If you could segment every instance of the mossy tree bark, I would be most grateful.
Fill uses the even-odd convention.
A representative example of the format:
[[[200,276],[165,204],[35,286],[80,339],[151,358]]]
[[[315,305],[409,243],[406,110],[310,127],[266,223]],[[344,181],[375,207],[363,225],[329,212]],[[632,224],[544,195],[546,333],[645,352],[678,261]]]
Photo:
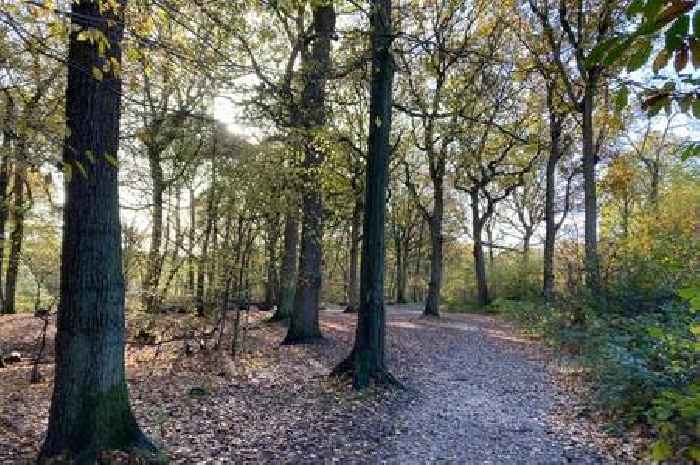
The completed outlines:
[[[101,69],[109,57],[120,62],[124,1],[106,8],[93,0],[72,3],[72,30],[69,44],[67,89],[65,102],[67,127],[71,130],[65,141],[63,160],[65,166],[82,166],[84,170],[74,169],[66,185],[61,268],[61,298],[57,321],[55,379],[47,435],[39,456],[40,464],[59,455],[67,455],[78,464],[94,463],[96,455],[101,450],[152,447],[138,426],[129,404],[124,363],[124,283],[122,269],[117,167],[109,161],[118,154],[121,84],[120,77],[109,71],[99,81],[91,71],[95,68]],[[108,57],[99,55],[97,46],[78,38],[79,30],[89,27],[99,29],[109,41]]]

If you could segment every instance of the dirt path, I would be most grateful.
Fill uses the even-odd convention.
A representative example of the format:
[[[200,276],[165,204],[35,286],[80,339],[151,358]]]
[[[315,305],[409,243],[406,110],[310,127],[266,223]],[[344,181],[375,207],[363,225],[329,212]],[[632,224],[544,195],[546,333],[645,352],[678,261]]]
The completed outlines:
[[[528,348],[528,342],[517,338],[511,329],[494,318],[476,315],[449,315],[438,321],[420,320],[418,312],[390,311],[389,331],[407,337],[418,350],[407,352],[409,359],[392,361],[396,364],[412,364],[417,368],[406,382],[415,397],[405,406],[399,409],[394,425],[394,436],[383,447],[378,456],[388,463],[407,464],[440,463],[471,464],[595,464],[614,463],[578,438],[563,432],[550,416],[551,411],[562,395],[548,378],[544,362],[535,357],[534,347]]]
[[[391,307],[388,314],[388,362],[393,373],[409,388],[405,391],[378,389],[356,394],[348,385],[329,378],[328,373],[350,351],[356,318],[333,309],[320,313],[324,342],[309,346],[280,346],[286,331],[284,324],[264,324],[265,314],[253,314],[245,339],[245,351],[235,361],[194,345],[194,354],[186,354],[183,340],[155,347],[128,345],[127,366],[132,404],[140,423],[150,437],[160,443],[173,464],[420,464],[620,464],[624,461],[602,458],[583,434],[591,429],[581,419],[557,420],[549,414],[572,406],[548,378],[539,345],[515,337],[516,331],[494,318],[476,315],[447,315],[438,321],[421,319],[416,309]],[[53,374],[53,351],[49,350],[42,369],[44,383],[29,385],[30,359],[0,370],[0,465],[32,464],[46,427]],[[31,354],[42,321],[27,315],[0,318],[0,338],[5,349]],[[211,323],[175,314],[158,320],[157,335],[165,340],[191,326]],[[139,328],[139,320],[129,319],[130,340]],[[204,387],[204,397],[191,397],[191,387]]]

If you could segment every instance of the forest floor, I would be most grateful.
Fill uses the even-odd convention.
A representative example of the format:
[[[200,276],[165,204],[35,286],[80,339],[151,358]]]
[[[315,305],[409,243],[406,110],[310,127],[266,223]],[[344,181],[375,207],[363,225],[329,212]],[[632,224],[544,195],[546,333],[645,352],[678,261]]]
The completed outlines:
[[[390,307],[388,314],[388,364],[406,390],[378,388],[355,394],[346,382],[328,378],[327,373],[349,352],[354,334],[355,317],[331,308],[321,313],[324,341],[310,346],[279,346],[286,332],[283,323],[265,323],[266,312],[251,312],[242,339],[242,349],[236,359],[208,347],[203,350],[196,341],[213,330],[213,324],[176,314],[150,319],[131,317],[128,322],[127,365],[132,404],[142,427],[162,446],[173,464],[292,463],[403,464],[610,464],[641,463],[634,455],[635,445],[604,436],[582,413],[587,407],[574,401],[570,390],[564,389],[560,367],[537,342],[527,339],[497,317],[471,314],[449,314],[438,320],[422,319],[414,306]],[[43,321],[30,315],[0,316],[0,341],[5,352],[20,351],[23,361],[0,370],[0,465],[30,464],[37,451],[47,424],[53,365],[53,329],[49,333],[48,351],[41,369],[44,379],[38,384],[29,384],[31,361]],[[140,328],[147,328],[161,343],[140,344],[135,340]],[[182,335],[192,338],[186,351]]]

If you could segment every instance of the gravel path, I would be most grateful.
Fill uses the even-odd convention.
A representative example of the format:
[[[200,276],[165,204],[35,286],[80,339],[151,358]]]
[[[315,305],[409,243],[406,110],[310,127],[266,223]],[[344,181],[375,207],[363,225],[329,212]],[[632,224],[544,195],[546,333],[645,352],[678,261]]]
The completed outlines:
[[[128,346],[127,361],[132,402],[137,418],[149,436],[161,442],[173,465],[286,464],[293,465],[350,464],[354,465],[405,464],[612,464],[635,463],[604,457],[593,444],[591,424],[571,413],[576,406],[550,381],[540,345],[517,338],[517,331],[495,318],[477,315],[447,315],[439,320],[422,320],[415,306],[388,309],[388,367],[408,388],[404,391],[380,389],[359,393],[326,377],[333,367],[349,353],[353,341],[356,316],[344,314],[336,308],[320,313],[324,342],[308,346],[280,346],[286,331],[284,324],[262,324],[263,314],[255,314],[246,339],[247,352],[234,362],[211,351],[198,351],[188,357],[181,342],[171,343],[157,356],[153,347]],[[16,465],[33,464],[46,427],[53,369],[48,363],[42,367],[46,382],[29,386],[28,380],[31,364],[29,359],[0,371],[0,464]],[[30,354],[42,322],[26,314],[0,320],[0,337],[8,348]],[[185,324],[182,314],[159,319],[159,332],[166,338],[171,325],[176,334]],[[204,386],[209,395],[193,398],[189,393],[193,386]],[[138,323],[133,319],[130,328],[134,333]],[[50,350],[45,361],[51,362]]]
[[[415,312],[392,310],[389,314],[388,326],[393,338],[411,338],[400,342],[424,349],[410,354],[403,360],[391,360],[392,365],[412,364],[414,368],[408,386],[412,399],[399,410],[394,425],[394,434],[383,446],[378,455],[385,463],[398,464],[450,463],[459,464],[599,464],[617,463],[597,452],[588,444],[571,433],[571,424],[562,429],[548,416],[556,403],[561,401],[561,395],[548,377],[545,363],[535,354],[536,347],[528,347],[528,342],[516,339],[513,330],[494,318],[476,315],[457,315],[444,317],[438,321],[424,320]]]

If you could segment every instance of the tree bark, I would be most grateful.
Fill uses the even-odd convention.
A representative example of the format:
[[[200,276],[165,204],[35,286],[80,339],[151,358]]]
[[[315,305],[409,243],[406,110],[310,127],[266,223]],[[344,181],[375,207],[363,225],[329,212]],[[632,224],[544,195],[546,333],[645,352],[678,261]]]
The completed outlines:
[[[283,320],[288,318],[292,311],[294,302],[296,273],[297,253],[299,238],[299,227],[297,217],[298,212],[291,212],[287,214],[285,221],[284,240],[284,254],[281,269],[279,298],[276,312],[271,319],[274,320]]]
[[[484,307],[490,303],[490,298],[489,294],[483,245],[482,239],[483,229],[485,221],[480,218],[479,214],[478,195],[478,191],[474,190],[470,192],[472,212],[473,248],[473,255],[475,271],[475,279],[477,290],[477,304]]]
[[[147,313],[153,313],[157,312],[160,305],[160,298],[158,290],[162,266],[161,247],[163,223],[163,195],[165,187],[164,182],[163,170],[160,163],[160,152],[150,147],[149,146],[148,151],[149,168],[152,184],[151,231],[150,244],[143,290],[145,309]]]
[[[387,371],[385,361],[385,326],[384,281],[386,191],[388,182],[390,150],[389,140],[391,128],[393,65],[391,53],[391,0],[372,0],[370,10],[372,54],[371,90],[365,206],[362,249],[360,305],[354,347],[348,359],[337,367],[335,373],[353,371],[353,387],[358,390],[368,387],[371,381],[385,382],[394,380]]]
[[[442,229],[444,205],[443,198],[443,189],[442,178],[433,180],[434,188],[434,202],[433,211],[429,223],[429,228],[431,248],[430,269],[430,279],[428,289],[428,293],[423,314],[425,316],[439,317],[441,291],[443,259],[443,240]]]
[[[523,241],[523,262],[525,266],[525,270],[527,271],[527,266],[529,265],[530,257],[530,252],[531,244],[530,246],[531,239],[533,235],[533,229],[530,227],[526,227],[524,232]]]
[[[395,299],[396,303],[406,303],[405,290],[405,266],[404,262],[405,258],[405,252],[403,249],[403,244],[400,235],[397,235],[394,240],[396,260],[395,281],[396,297]]]
[[[550,150],[546,166],[545,211],[545,240],[543,256],[543,296],[548,302],[552,299],[554,291],[554,262],[556,238],[558,226],[555,216],[556,175],[557,165],[562,155],[561,150],[561,141],[562,121],[555,112],[554,93],[552,85],[548,83],[547,90],[547,100],[550,124]]]
[[[590,77],[585,87],[582,116],[583,116],[582,131],[583,161],[585,218],[584,217],[585,254],[586,285],[594,293],[600,289],[600,276],[597,240],[597,205],[596,182],[596,166],[597,162],[593,138],[593,114],[596,84],[596,78]]]
[[[13,150],[12,135],[10,128],[15,119],[14,101],[8,92],[6,100],[6,118],[5,127],[3,130],[3,145],[2,160],[0,163],[0,308],[4,313],[4,300],[3,271],[5,244],[6,225],[9,212],[8,205],[8,181],[9,175],[11,154]]]
[[[6,275],[4,308],[3,313],[8,314],[12,314],[16,313],[16,286],[22,249],[24,226],[24,191],[25,175],[26,169],[20,159],[15,164],[15,171],[13,179],[13,219],[14,225],[13,230],[10,236],[10,253],[8,258],[7,273]]]
[[[358,273],[358,256],[360,241],[360,229],[362,226],[362,203],[357,199],[353,211],[351,227],[350,249],[349,253],[348,290],[348,304],[345,310],[346,313],[353,313],[357,312],[359,304]]]
[[[302,105],[305,112],[306,134],[304,167],[305,189],[302,195],[302,225],[300,257],[293,311],[290,316],[290,323],[285,343],[290,344],[309,342],[321,338],[319,322],[319,306],[322,277],[323,202],[318,169],[322,165],[324,158],[323,150],[315,140],[312,132],[324,127],[326,122],[325,105],[326,81],[330,68],[331,41],[335,31],[335,11],[332,4],[320,4],[313,9],[313,23],[314,35],[310,60],[304,67],[305,82]]]
[[[267,277],[265,285],[265,303],[269,306],[274,305],[277,300],[277,295],[279,291],[278,286],[277,253],[277,247],[279,232],[279,215],[272,215],[269,221],[268,227],[267,248]]]
[[[97,2],[77,1],[72,4],[71,23],[80,27],[71,29],[68,58],[69,63],[65,103],[67,127],[71,130],[65,141],[63,160],[65,166],[84,166],[85,177],[77,169],[67,182],[62,241],[61,280],[61,297],[57,320],[55,378],[46,439],[41,449],[39,462],[43,463],[64,452],[78,464],[92,464],[101,450],[137,447],[154,448],[139,428],[130,407],[124,365],[124,283],[122,269],[117,169],[105,156],[116,157],[118,153],[121,83],[120,78],[111,71],[105,72],[101,81],[96,80],[90,71],[104,64],[95,44],[77,38],[80,28],[98,28],[111,44],[106,52],[120,63],[124,3],[117,3],[114,10],[101,8]]]
[[[209,269],[208,264],[208,259],[209,245],[215,220],[217,203],[216,196],[216,167],[214,162],[216,157],[216,131],[214,137],[214,149],[212,153],[212,162],[211,185],[208,193],[204,235],[202,245],[201,253],[198,261],[195,300],[196,311],[198,316],[204,316],[205,307],[204,302],[204,290],[205,272]]]
[[[196,218],[195,191],[193,185],[189,189],[189,212],[190,228],[188,234],[189,234],[188,265],[187,275],[188,277],[188,291],[193,297],[195,293],[195,270],[196,264],[194,255],[195,243]]]

